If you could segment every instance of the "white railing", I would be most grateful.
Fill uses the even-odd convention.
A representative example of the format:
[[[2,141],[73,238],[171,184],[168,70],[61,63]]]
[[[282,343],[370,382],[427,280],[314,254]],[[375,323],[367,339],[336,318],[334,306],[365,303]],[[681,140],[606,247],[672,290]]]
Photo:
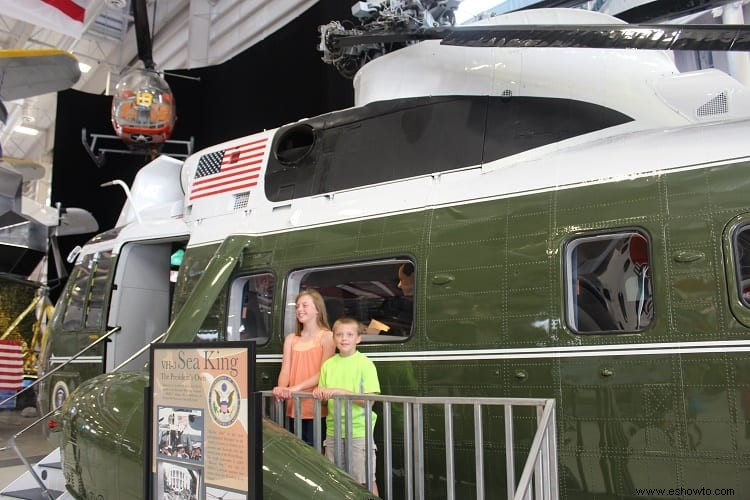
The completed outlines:
[[[388,500],[395,498],[393,488],[393,447],[394,407],[400,408],[403,419],[404,487],[403,498],[410,500],[423,500],[426,496],[424,478],[432,472],[425,469],[425,409],[442,411],[444,419],[445,470],[438,473],[445,474],[447,500],[456,500],[454,421],[457,408],[470,407],[473,412],[473,435],[476,499],[485,499],[485,444],[484,433],[492,431],[491,423],[486,425],[484,415],[488,407],[502,407],[502,421],[505,446],[505,471],[508,499],[521,500],[559,500],[557,463],[555,399],[516,398],[422,397],[409,397],[385,395],[359,395],[336,396],[334,404],[334,412],[345,412],[346,429],[340,429],[340,419],[335,419],[334,438],[336,463],[351,466],[351,460],[342,460],[351,456],[351,434],[352,400],[365,400],[366,410],[371,410],[374,403],[381,404],[379,420],[382,430],[383,442],[378,444],[382,454],[385,471],[382,475],[384,483],[380,489],[381,496]],[[536,409],[536,429],[518,482],[516,482],[514,408],[531,407]],[[284,402],[275,400],[270,391],[263,391],[263,415],[288,428]],[[371,479],[370,446],[372,439],[371,412],[365,411],[367,436],[366,445],[368,488],[372,489]],[[314,443],[319,452],[322,440],[320,435],[321,401],[314,400]],[[295,414],[301,414],[301,400],[312,397],[307,393],[294,393]],[[301,426],[295,426],[296,437],[301,437]]]

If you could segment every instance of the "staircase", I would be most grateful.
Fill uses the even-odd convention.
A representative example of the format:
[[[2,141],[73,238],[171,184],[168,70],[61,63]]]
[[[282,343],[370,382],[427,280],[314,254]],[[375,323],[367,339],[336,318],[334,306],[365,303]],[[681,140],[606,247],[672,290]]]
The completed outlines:
[[[58,447],[32,467],[49,492],[52,499],[64,500],[74,498],[65,491],[64,483],[65,485],[60,458],[60,451]],[[25,473],[12,482],[0,492],[0,499],[50,500],[50,499],[29,471]]]

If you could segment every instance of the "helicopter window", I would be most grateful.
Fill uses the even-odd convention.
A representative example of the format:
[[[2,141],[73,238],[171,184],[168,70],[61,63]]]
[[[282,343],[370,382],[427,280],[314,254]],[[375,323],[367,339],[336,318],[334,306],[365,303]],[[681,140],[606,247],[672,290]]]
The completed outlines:
[[[737,228],[732,239],[735,265],[735,269],[737,277],[738,293],[742,304],[746,307],[750,307],[750,224],[745,224]]]
[[[284,332],[294,332],[296,326],[295,299],[298,293],[305,290],[317,290],[321,295],[325,303],[328,320],[331,326],[340,317],[346,316],[356,318],[366,329],[362,339],[363,343],[403,341],[411,335],[414,315],[413,300],[414,296],[415,266],[410,260],[402,258],[326,267],[311,268],[293,271],[288,278],[285,301]]]
[[[186,252],[180,256],[179,272],[176,276],[176,282],[171,313],[173,321],[183,307],[202,276],[213,254],[212,252],[205,253],[198,251]],[[226,340],[220,334],[223,330],[222,326],[226,315],[227,293],[221,293],[211,307],[203,322],[199,327],[193,341],[209,341]]]
[[[86,319],[85,324],[86,328],[98,328],[101,322],[103,306],[107,289],[107,282],[109,274],[111,259],[111,251],[97,253],[94,258],[92,273],[92,278],[87,305]]]
[[[276,144],[275,154],[280,163],[286,165],[295,164],[307,156],[312,149],[315,139],[314,129],[308,125],[300,125],[287,130],[279,139]]]
[[[239,277],[231,283],[227,323],[227,340],[231,341],[238,340],[254,340],[259,343],[264,343],[269,340],[272,326],[273,299],[275,279],[271,272]]]
[[[106,291],[106,284],[109,274],[111,258],[111,252],[107,251],[86,255],[80,265],[76,266],[69,279],[68,298],[63,317],[62,330],[77,330],[84,326],[88,328],[98,328],[101,322],[102,312]]]
[[[596,333],[637,332],[645,330],[653,321],[653,304],[651,267],[649,259],[649,241],[643,233],[635,231],[579,237],[568,242],[565,248],[567,294],[567,321],[570,328],[577,333]]]
[[[69,279],[68,286],[67,302],[65,305],[65,311],[63,316],[62,325],[62,330],[77,330],[81,328],[83,316],[83,308],[86,294],[88,293],[89,279],[89,271],[88,266],[85,261],[80,265],[75,267]]]
[[[170,320],[174,320],[176,314],[180,310],[187,300],[191,292],[198,282],[207,266],[212,254],[189,253],[185,252],[180,255],[179,267],[179,271],[175,277],[175,284],[172,308]]]

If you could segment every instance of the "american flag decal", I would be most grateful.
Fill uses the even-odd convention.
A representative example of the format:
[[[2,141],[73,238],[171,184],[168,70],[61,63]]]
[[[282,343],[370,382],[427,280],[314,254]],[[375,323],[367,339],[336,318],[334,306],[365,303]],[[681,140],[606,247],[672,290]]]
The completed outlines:
[[[232,191],[248,190],[257,184],[267,143],[267,137],[223,150],[205,154],[200,157],[193,182],[189,199],[190,201]]]
[[[5,391],[15,391],[21,388],[23,384],[23,363],[22,342],[18,341],[0,340],[0,390]],[[5,397],[0,397],[1,401]]]

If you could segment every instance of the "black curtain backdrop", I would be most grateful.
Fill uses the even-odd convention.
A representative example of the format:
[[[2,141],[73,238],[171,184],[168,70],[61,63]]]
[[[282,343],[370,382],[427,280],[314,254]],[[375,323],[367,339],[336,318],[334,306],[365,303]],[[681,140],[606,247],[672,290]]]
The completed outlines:
[[[196,151],[214,144],[353,105],[352,82],[342,77],[329,65],[323,63],[317,50],[318,38],[317,26],[331,21],[351,18],[351,3],[337,0],[322,0],[289,24],[263,41],[221,65],[200,69],[169,72],[199,79],[165,76],[175,95],[178,118],[172,139],[185,140],[194,137]],[[81,139],[81,132],[114,135],[110,120],[111,97],[68,90],[58,94],[52,187],[52,203],[61,203],[63,207],[79,207],[89,210],[99,222],[100,232],[113,228],[126,197],[119,187],[99,187],[102,183],[118,178],[130,185],[136,173],[148,160],[142,156],[107,154],[105,166],[98,168],[85,151]],[[84,244],[93,234],[61,238],[60,246],[64,258],[74,246]]]

